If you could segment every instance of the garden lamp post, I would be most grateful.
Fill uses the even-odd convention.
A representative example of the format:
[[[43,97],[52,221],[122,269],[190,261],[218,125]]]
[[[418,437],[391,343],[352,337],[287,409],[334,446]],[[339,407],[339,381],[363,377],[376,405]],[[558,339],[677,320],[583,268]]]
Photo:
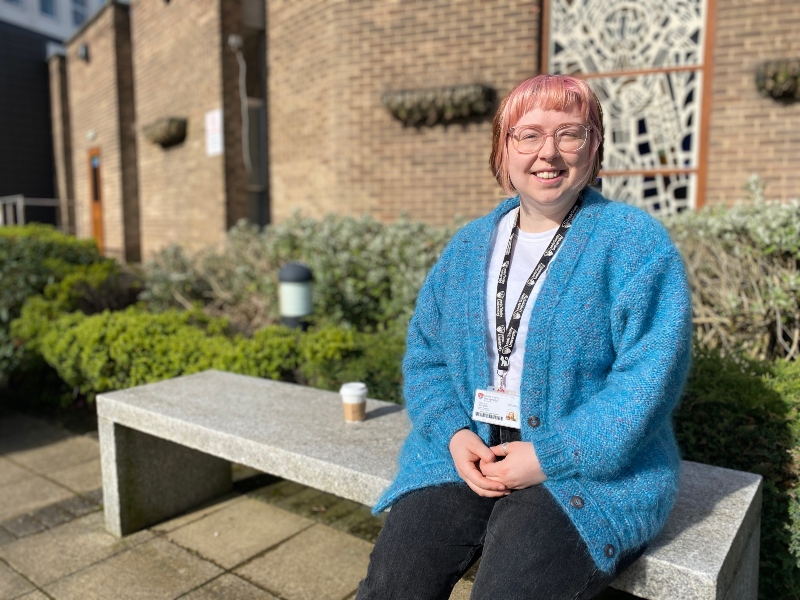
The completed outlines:
[[[311,271],[307,266],[300,263],[287,263],[279,272],[279,299],[281,320],[287,327],[306,329],[309,323],[304,319],[312,313],[312,306],[311,297],[313,276]]]

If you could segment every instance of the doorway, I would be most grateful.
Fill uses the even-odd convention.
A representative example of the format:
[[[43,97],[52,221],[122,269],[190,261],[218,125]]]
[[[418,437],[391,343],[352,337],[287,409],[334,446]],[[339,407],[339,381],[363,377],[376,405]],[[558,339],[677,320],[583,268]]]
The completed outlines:
[[[91,209],[91,217],[92,235],[96,241],[101,255],[104,251],[103,217],[101,182],[101,168],[100,151],[97,147],[89,150],[89,185]]]

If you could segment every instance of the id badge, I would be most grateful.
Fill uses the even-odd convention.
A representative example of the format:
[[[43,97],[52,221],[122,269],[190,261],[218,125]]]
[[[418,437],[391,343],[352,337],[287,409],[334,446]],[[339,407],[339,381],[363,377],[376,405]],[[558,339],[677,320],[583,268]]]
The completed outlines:
[[[472,418],[474,420],[496,425],[500,425],[511,428],[520,429],[520,396],[511,392],[491,389],[477,389],[475,394]]]

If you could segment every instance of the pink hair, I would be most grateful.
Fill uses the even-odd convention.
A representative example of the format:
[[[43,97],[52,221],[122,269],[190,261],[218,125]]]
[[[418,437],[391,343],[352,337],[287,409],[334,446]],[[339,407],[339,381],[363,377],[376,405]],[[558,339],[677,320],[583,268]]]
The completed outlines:
[[[597,178],[603,158],[603,128],[602,109],[596,95],[583,80],[567,75],[552,75],[542,74],[525,80],[516,86],[502,102],[495,116],[493,126],[493,142],[490,162],[493,174],[505,192],[512,196],[516,191],[510,179],[508,167],[508,132],[524,115],[534,109],[566,111],[577,106],[580,110],[585,123],[591,127],[590,135],[591,153],[593,158],[591,171],[587,171],[585,180],[580,185],[581,189]]]

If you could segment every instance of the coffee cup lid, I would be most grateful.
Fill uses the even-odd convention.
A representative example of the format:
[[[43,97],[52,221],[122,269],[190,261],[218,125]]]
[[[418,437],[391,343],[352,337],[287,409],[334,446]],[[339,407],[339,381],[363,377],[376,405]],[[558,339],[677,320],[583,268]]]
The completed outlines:
[[[354,395],[366,395],[367,391],[367,387],[364,383],[360,382],[349,382],[342,385],[340,391],[341,394]]]

